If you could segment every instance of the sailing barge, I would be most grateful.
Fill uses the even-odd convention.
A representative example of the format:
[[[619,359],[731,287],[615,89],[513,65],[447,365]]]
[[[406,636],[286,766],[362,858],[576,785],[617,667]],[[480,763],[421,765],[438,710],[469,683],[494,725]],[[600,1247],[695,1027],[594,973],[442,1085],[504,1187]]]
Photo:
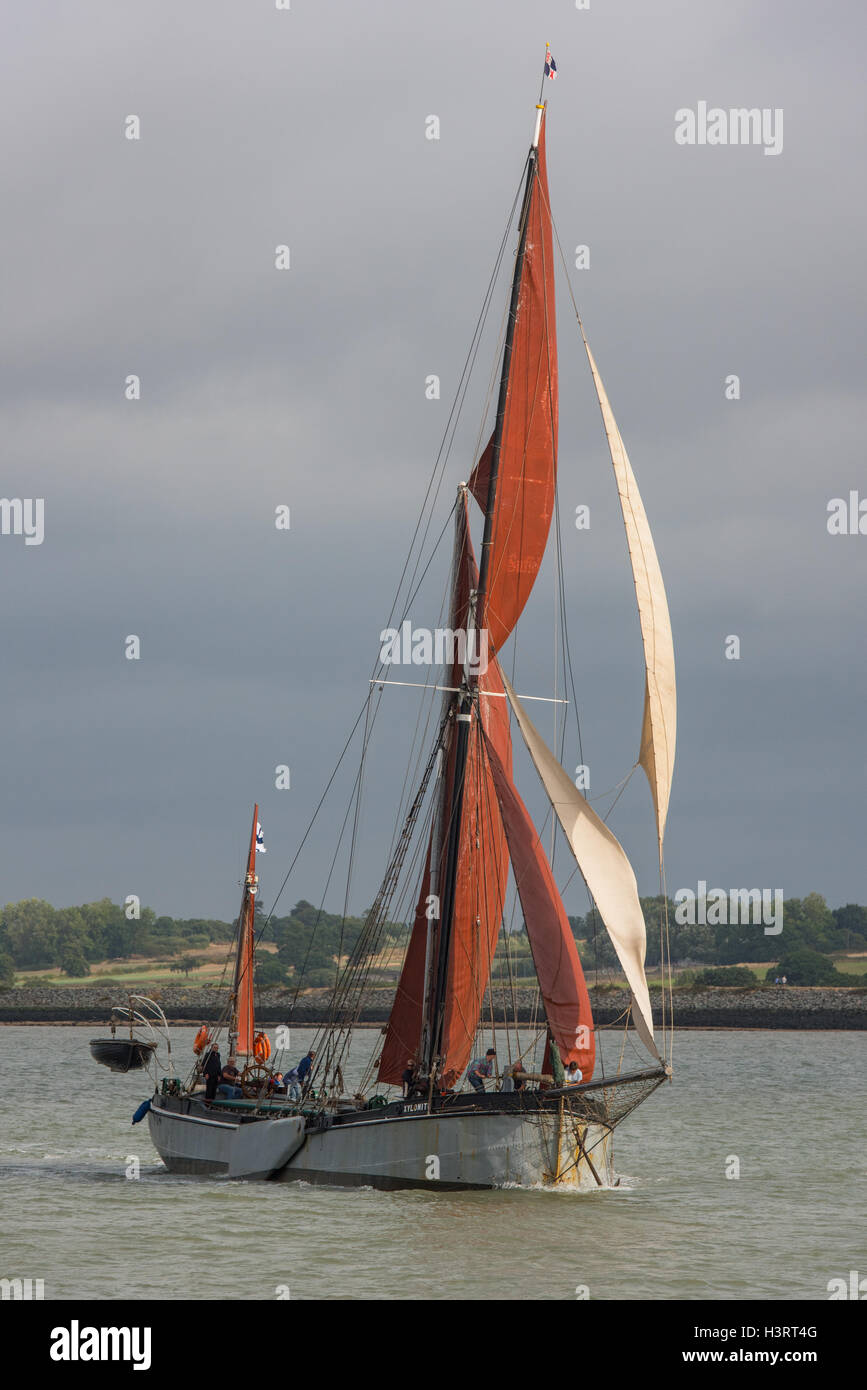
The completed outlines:
[[[227,1021],[230,1051],[244,1064],[241,1097],[205,1100],[199,1064],[187,1083],[165,1077],[152,1098],[147,1120],[155,1147],[171,1172],[394,1187],[492,1188],[510,1184],[596,1188],[613,1182],[611,1136],[616,1125],[671,1075],[656,1040],[644,968],[646,932],[634,874],[620,843],[549,749],[502,669],[499,658],[526,605],[548,544],[556,497],[558,406],[553,240],[546,165],[546,107],[540,96],[523,185],[493,433],[456,499],[449,632],[463,634],[435,690],[442,694],[433,747],[393,848],[384,881],[334,993],[331,1017],[320,1031],[309,1087],[297,1103],[273,1088],[274,1067],[256,1056],[253,992],[257,839],[254,813]],[[649,781],[655,812],[660,868],[675,748],[675,677],[671,629],[660,568],[636,481],[579,316],[578,321],[608,441],[632,564],[645,660],[645,700],[639,759]],[[605,1073],[578,951],[542,840],[512,777],[512,734],[515,727],[529,752],[565,842],[573,855],[628,982],[633,1002],[625,1026],[641,1043],[647,1061],[636,1069]],[[539,987],[547,1043],[541,1070],[482,1092],[463,1081],[477,1039],[497,941],[502,928],[511,871]],[[390,1017],[361,1085],[350,1092],[343,1078],[367,970],[402,875],[412,871],[410,843],[420,844],[412,931]],[[471,506],[484,517],[479,564],[471,539]],[[388,682],[386,663],[375,669],[368,700],[380,699]],[[576,1062],[581,1084],[566,1084],[568,1064]]]

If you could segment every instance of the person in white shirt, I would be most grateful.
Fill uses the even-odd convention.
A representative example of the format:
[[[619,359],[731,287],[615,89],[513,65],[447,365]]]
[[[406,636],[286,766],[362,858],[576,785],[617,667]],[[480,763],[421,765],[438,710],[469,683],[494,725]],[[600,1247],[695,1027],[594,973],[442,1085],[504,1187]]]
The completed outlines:
[[[579,1084],[583,1081],[583,1075],[576,1062],[572,1061],[566,1066],[563,1084],[567,1086]]]

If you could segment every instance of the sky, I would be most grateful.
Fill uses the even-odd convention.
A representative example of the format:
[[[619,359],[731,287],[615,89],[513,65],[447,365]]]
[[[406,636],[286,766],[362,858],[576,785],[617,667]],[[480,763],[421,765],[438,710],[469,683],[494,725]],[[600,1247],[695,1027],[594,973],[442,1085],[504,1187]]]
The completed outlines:
[[[262,895],[270,907],[360,709],[529,145],[546,41],[559,69],[546,85],[550,198],[574,293],[646,503],[667,587],[678,666],[678,747],[666,840],[667,887],[758,887],[867,903],[864,847],[867,534],[828,534],[830,499],[865,499],[863,49],[867,19],[859,3],[646,0],[438,3],[187,0],[186,4],[47,3],[4,11],[2,65],[2,497],[44,500],[44,539],[0,534],[0,713],[3,735],[1,903],[36,896],[58,905],[133,895],[166,915],[233,917],[254,801],[265,831]],[[637,758],[643,699],[641,644],[624,536],[606,445],[561,266],[558,285],[561,391],[559,486],[567,609],[591,795],[618,785]],[[357,913],[372,900],[382,875],[419,705],[414,691],[387,690],[371,746],[348,906]],[[327,877],[358,759],[321,813],[280,899],[344,904],[345,873]],[[676,143],[676,112],[699,106],[782,110],[782,148]],[[436,510],[437,533],[473,463],[495,351],[490,334],[472,378]],[[658,888],[649,788],[637,772],[611,816],[645,894]],[[551,567],[545,568],[521,628],[521,689],[532,694],[551,681]],[[450,556],[445,540],[411,618],[434,626]],[[501,282],[490,316],[495,331],[507,298]],[[522,765],[522,791],[538,809],[538,790]],[[572,526],[576,506],[590,506],[589,530]],[[430,374],[441,377],[441,399],[425,398]],[[589,246],[589,267],[574,268],[576,246]],[[141,399],[125,399],[131,374],[140,377]],[[290,507],[289,530],[274,526],[279,506]],[[140,637],[140,659],[126,658],[128,636]],[[289,788],[277,789],[276,767],[290,767]]]

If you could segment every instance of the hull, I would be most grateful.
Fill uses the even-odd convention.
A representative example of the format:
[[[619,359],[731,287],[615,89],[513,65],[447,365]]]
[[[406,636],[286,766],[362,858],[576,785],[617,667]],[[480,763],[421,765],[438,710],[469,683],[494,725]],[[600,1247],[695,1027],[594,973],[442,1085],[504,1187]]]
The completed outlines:
[[[304,1141],[304,1119],[296,1116],[283,1117],[244,1123],[237,1119],[184,1112],[162,1106],[155,1099],[147,1115],[152,1143],[170,1172],[191,1175],[222,1175],[234,1178],[265,1179],[281,1168]]]
[[[130,1040],[118,1039],[95,1039],[90,1041],[90,1050],[93,1058],[113,1071],[123,1073],[144,1068],[150,1060],[156,1048],[156,1043],[134,1039]]]
[[[169,1170],[176,1173],[296,1181],[330,1185],[393,1188],[490,1189],[514,1185],[588,1189],[612,1185],[612,1131],[606,1124],[578,1122],[564,1106],[456,1109],[431,1113],[413,1113],[413,1107],[397,1106],[397,1112],[379,1117],[341,1116],[323,1126],[321,1119],[311,1128],[302,1116],[281,1114],[259,1119],[194,1102],[167,1101],[155,1096],[147,1116],[152,1142]]]
[[[409,1116],[341,1126],[309,1133],[303,1146],[275,1176],[278,1181],[304,1181],[336,1185],[365,1185],[388,1189],[400,1188],[489,1189],[514,1185],[528,1187],[544,1186],[588,1190],[612,1184],[612,1131],[601,1125],[580,1125],[577,1137],[570,1124],[551,1112],[534,1114],[469,1114]]]

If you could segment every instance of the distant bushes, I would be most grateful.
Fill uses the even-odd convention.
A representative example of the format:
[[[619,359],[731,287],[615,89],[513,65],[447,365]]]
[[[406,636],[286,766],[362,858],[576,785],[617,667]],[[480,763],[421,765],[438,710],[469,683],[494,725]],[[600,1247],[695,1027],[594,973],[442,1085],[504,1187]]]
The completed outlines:
[[[867,984],[867,976],[839,971],[828,957],[818,952],[807,949],[798,949],[790,952],[781,958],[779,964],[768,969],[765,976],[766,982],[772,983],[784,976],[788,985],[854,987]]]
[[[759,980],[753,971],[748,966],[723,966],[702,970],[694,973],[693,984],[698,988],[721,987],[758,988]]]

